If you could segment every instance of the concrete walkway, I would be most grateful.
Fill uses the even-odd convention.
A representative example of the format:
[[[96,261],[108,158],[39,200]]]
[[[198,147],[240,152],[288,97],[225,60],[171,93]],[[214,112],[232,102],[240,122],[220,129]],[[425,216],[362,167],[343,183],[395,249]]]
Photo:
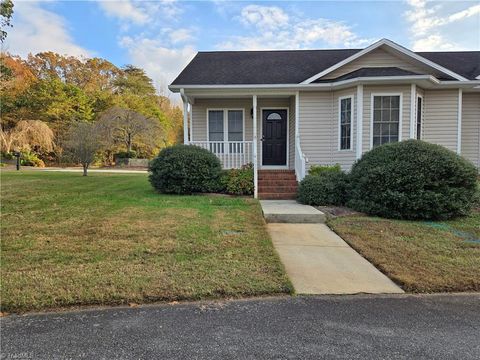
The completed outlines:
[[[271,238],[296,292],[300,294],[344,294],[367,293],[403,293],[403,290],[396,285],[387,277],[354,250],[342,239],[324,224],[325,214],[310,206],[306,206],[292,201],[267,201],[260,201],[263,212]]]
[[[354,250],[342,239],[324,224],[290,224],[270,223],[267,227],[276,249],[297,293],[302,294],[344,294],[367,293],[403,293],[403,290],[396,285],[387,277]]]
[[[260,200],[264,217],[267,223],[325,223],[325,214],[311,206],[304,205],[300,204],[294,200]]]

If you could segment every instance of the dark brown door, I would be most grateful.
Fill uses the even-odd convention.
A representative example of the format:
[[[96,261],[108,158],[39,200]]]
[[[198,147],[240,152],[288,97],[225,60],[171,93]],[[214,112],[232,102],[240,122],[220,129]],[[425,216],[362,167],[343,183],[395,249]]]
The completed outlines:
[[[263,121],[262,144],[262,151],[263,165],[286,165],[287,147],[287,110],[263,110]]]

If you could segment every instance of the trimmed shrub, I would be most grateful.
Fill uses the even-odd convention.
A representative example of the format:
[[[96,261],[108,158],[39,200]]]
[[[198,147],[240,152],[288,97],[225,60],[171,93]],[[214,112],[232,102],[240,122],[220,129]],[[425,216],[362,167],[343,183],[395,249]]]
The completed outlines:
[[[451,151],[441,146],[416,140],[410,140],[401,142],[383,145],[368,152],[353,166],[350,175],[351,188],[350,197],[347,205],[355,210],[382,217],[405,219],[445,219],[468,214],[474,202],[477,183],[477,170],[470,162]]]
[[[333,165],[312,165],[309,169],[308,174],[311,175],[320,175],[325,173],[334,172],[339,173],[337,172],[342,172],[340,164],[337,164]]]
[[[125,151],[119,152],[115,154],[114,155],[114,159],[124,159],[137,158],[137,152],[133,150],[129,151]]]
[[[20,164],[23,166],[44,167],[45,167],[45,165],[44,161],[39,158],[36,154],[27,152],[23,152],[21,155],[20,160]]]
[[[149,167],[150,174],[149,180],[153,187],[162,193],[187,194],[216,191],[219,187],[219,179],[221,171],[221,165],[219,159],[211,152],[207,150],[196,146],[188,145],[176,145],[161,150],[158,156],[150,162]]]
[[[221,183],[223,192],[234,195],[252,195],[254,192],[254,179],[253,164],[248,164],[239,169],[233,169],[224,171],[221,177]]]
[[[347,199],[348,189],[348,177],[343,171],[325,171],[318,175],[308,175],[300,182],[297,195],[297,200],[303,204],[319,206],[332,205],[339,206],[344,205]]]

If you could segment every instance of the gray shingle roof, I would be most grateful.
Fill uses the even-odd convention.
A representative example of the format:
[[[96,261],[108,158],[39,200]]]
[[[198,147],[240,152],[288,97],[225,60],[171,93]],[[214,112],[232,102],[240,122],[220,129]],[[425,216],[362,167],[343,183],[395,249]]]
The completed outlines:
[[[330,82],[334,82],[362,77],[370,77],[393,76],[403,76],[420,75],[420,74],[410,71],[405,70],[397,67],[376,67],[372,68],[362,68],[343,75],[334,79],[319,79],[313,82],[315,83]]]
[[[360,49],[340,49],[338,50],[296,50],[274,51],[232,51],[210,52],[199,52],[172,83],[172,85],[223,85],[254,84],[297,84],[362,50]],[[476,76],[480,75],[480,51],[472,52],[419,52],[418,54],[468,79],[474,80]]]

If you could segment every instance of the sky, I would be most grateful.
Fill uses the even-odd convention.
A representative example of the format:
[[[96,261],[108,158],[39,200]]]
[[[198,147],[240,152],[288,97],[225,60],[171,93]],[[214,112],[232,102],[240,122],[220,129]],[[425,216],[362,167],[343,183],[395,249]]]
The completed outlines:
[[[220,0],[204,1],[177,1],[173,0],[141,1],[128,0],[120,1],[99,0],[95,1],[26,1],[14,0],[13,28],[8,29],[7,41],[2,46],[3,50],[24,57],[31,53],[50,51],[69,55],[105,58],[118,66],[133,64],[146,70],[160,94],[168,95],[167,86],[198,51],[292,49],[363,48],[382,38],[387,38],[415,51],[480,50],[480,1],[429,1],[421,0],[387,1],[227,1]]]

